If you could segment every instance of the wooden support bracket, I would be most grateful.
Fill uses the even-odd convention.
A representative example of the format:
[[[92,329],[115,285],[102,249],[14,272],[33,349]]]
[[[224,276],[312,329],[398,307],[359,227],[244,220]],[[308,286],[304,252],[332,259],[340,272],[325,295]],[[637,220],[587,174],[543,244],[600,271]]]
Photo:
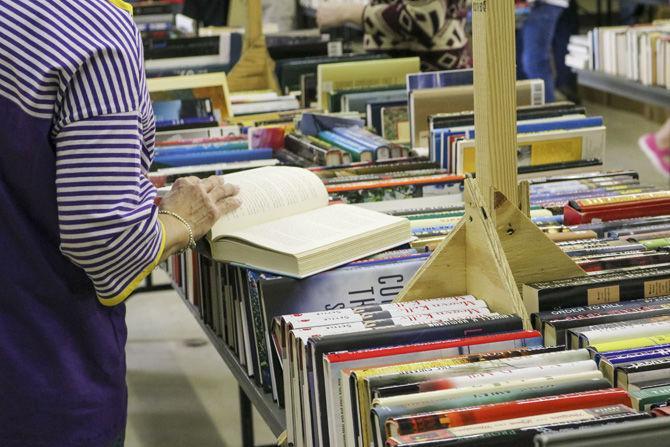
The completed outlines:
[[[584,271],[580,268],[559,248],[521,211],[500,192],[494,191],[494,213],[487,212],[486,204],[476,180],[468,179],[465,185],[465,216],[451,233],[438,247],[398,296],[396,302],[438,298],[448,296],[471,294],[487,302],[491,310],[499,313],[516,314],[523,318],[526,328],[530,328],[530,320],[521,297],[520,288],[523,283],[545,280],[561,279],[585,275]]]
[[[247,7],[247,24],[245,32],[245,40],[244,49],[241,57],[228,76],[228,84],[231,92],[235,92],[259,90],[272,90],[279,93],[280,89],[275,73],[275,64],[267,49],[265,37],[262,31],[262,11],[261,0],[248,0]]]

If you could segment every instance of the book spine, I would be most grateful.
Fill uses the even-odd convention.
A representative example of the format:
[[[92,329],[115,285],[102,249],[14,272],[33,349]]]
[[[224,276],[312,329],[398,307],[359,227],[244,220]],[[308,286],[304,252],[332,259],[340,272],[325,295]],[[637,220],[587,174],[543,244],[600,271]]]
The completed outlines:
[[[529,385],[524,388],[504,389],[494,392],[477,392],[461,397],[442,401],[439,405],[433,404],[428,404],[417,407],[410,408],[404,405],[391,407],[385,406],[375,406],[372,410],[372,417],[379,420],[379,426],[385,426],[385,421],[394,418],[410,416],[415,414],[449,410],[479,405],[504,403],[510,401],[564,394],[609,389],[611,385],[604,379],[589,379],[568,383],[549,382],[541,385]]]
[[[605,315],[612,314],[632,308],[643,308],[647,306],[670,304],[670,296],[665,296],[644,300],[634,300],[622,302],[607,303],[600,305],[569,307],[568,308],[541,312],[536,313],[532,315],[533,327],[540,330],[542,322],[573,318],[577,318],[581,315],[587,315],[591,313],[596,315],[601,314]]]
[[[475,407],[390,419],[387,423],[387,435],[394,437],[398,435],[408,435],[459,426],[483,423],[519,417],[613,405],[625,405],[630,406],[631,400],[627,392],[621,389],[614,388],[610,389],[543,397]]]
[[[521,380],[539,377],[566,374],[571,374],[596,370],[596,364],[591,359],[578,362],[535,366],[525,368],[503,369],[484,371],[467,375],[458,375],[454,377],[450,373],[440,378],[421,382],[378,388],[377,395],[381,398],[386,398],[411,394],[428,393],[468,386],[473,383],[482,384],[494,381],[513,380]]]
[[[419,445],[423,447],[517,447],[521,445],[532,445],[538,434],[551,433],[561,430],[571,430],[594,426],[599,426],[611,423],[615,424],[651,418],[647,413],[623,413],[571,422],[561,422],[553,424],[491,432],[465,437],[441,439],[425,439],[419,443],[415,441],[408,443],[402,443],[395,439],[398,446],[407,447],[411,445]],[[427,435],[433,432],[426,432]]]
[[[611,197],[602,198],[584,199],[572,202],[574,208],[581,210],[586,208],[607,206],[616,205],[627,203],[654,200],[670,199],[670,191],[657,191],[649,193],[628,195],[627,196]]]
[[[539,310],[543,311],[582,306],[611,303],[615,302],[658,297],[670,294],[670,270],[651,270],[645,276],[645,270],[638,270],[629,275],[612,276],[610,281],[605,275],[604,280],[594,276],[586,283],[575,282],[574,286],[568,282],[563,286],[543,289],[539,288]]]
[[[176,167],[203,164],[209,164],[229,162],[250,161],[255,160],[272,159],[273,149],[252,149],[250,150],[242,150],[218,152],[208,153],[210,152],[193,153],[182,155],[166,155],[156,159],[156,163],[169,166]]]
[[[342,158],[340,150],[326,149],[318,146],[295,135],[290,134],[285,137],[285,148],[290,151],[316,164],[324,166],[334,166],[342,164]]]

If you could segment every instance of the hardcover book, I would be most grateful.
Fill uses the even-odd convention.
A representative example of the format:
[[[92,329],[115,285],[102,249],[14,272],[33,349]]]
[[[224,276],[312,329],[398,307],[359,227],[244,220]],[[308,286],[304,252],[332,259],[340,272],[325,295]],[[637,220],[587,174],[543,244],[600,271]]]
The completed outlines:
[[[265,271],[301,278],[407,243],[410,239],[410,226],[407,220],[346,205],[328,206],[328,196],[323,184],[316,175],[300,168],[282,167],[268,167],[227,175],[225,181],[240,187],[239,199],[242,205],[234,211],[222,217],[213,227],[208,237],[211,243],[213,256],[217,261],[231,262]]]
[[[531,284],[523,284],[523,301],[530,313],[568,308],[572,307],[602,304],[668,295],[670,291],[670,267],[664,264],[648,268],[638,268],[621,272]]]

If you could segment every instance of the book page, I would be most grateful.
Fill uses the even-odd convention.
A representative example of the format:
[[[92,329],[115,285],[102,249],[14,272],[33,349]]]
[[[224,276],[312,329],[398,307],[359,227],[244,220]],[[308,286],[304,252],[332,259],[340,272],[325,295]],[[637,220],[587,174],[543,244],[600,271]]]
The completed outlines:
[[[367,210],[351,205],[332,205],[295,216],[288,217],[249,228],[227,233],[227,237],[239,238],[265,248],[276,251],[294,255],[298,255],[349,239],[358,237],[391,225],[396,224],[404,219]]]
[[[237,197],[241,202],[241,206],[237,210],[222,217],[214,226],[211,231],[212,241],[236,231],[243,231],[252,226],[267,223],[285,217],[303,213],[308,211],[327,206],[328,202],[328,195],[325,187],[320,179],[313,173],[305,169],[293,167],[266,167],[230,174],[222,176],[226,182],[239,186],[240,191]]]

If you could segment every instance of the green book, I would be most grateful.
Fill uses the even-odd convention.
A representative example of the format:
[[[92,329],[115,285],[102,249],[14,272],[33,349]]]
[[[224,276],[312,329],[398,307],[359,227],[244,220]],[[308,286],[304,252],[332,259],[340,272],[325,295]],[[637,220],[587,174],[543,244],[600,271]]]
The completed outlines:
[[[665,403],[666,401],[670,400],[670,385],[662,386],[653,388],[637,389],[631,389],[629,392],[634,408],[640,411],[646,411],[650,410],[652,405]]]

